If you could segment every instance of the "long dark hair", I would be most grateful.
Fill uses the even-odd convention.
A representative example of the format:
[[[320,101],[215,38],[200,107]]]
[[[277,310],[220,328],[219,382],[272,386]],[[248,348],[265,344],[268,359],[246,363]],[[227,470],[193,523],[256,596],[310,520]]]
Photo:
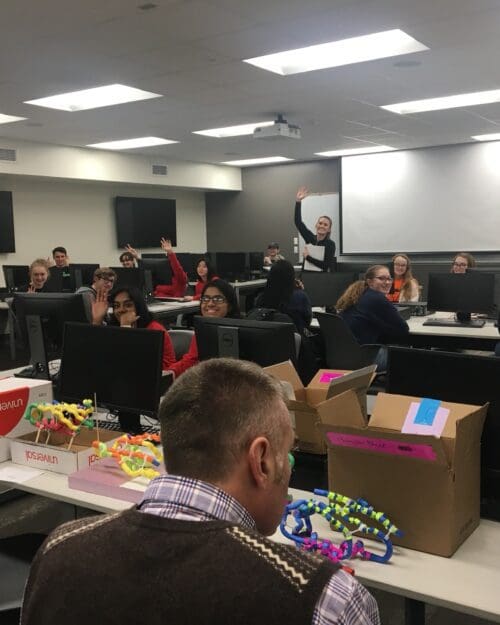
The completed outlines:
[[[138,319],[136,325],[137,328],[145,328],[154,319],[148,309],[145,299],[140,290],[135,287],[129,286],[131,287],[118,287],[112,290],[109,296],[109,303],[112,305],[117,295],[124,292],[128,293],[129,297],[134,303]],[[115,317],[114,313],[111,313],[109,321],[109,325],[119,325],[119,321]]]
[[[279,310],[290,302],[295,286],[295,272],[291,262],[284,260],[280,260],[273,264],[269,272],[266,286],[264,290],[261,302],[263,307],[272,308]]]
[[[205,257],[201,257],[196,261],[195,265],[195,269],[197,276],[197,280],[201,282],[201,279],[197,272],[198,266],[201,262],[205,262],[207,269],[207,275],[206,277],[208,282],[212,281],[212,280],[216,274],[215,269],[211,262],[206,258]]]
[[[227,281],[220,279],[217,279],[207,282],[204,287],[201,296],[202,298],[206,290],[210,287],[214,287],[218,289],[226,299],[228,303],[228,313],[225,317],[237,319],[241,318],[241,314],[237,297],[234,289]]]

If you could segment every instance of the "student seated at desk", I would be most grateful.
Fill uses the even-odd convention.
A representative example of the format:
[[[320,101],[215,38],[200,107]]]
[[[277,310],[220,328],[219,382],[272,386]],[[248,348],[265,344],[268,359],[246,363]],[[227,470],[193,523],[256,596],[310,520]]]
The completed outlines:
[[[18,291],[23,292],[35,293],[42,292],[48,292],[47,284],[50,274],[49,262],[43,258],[39,258],[32,262],[29,268],[29,284],[21,287]]]
[[[202,316],[221,318],[225,317],[239,319],[241,316],[236,293],[232,286],[226,281],[220,279],[216,279],[211,282],[206,284],[202,292],[200,300],[200,312]],[[198,349],[195,335],[193,335],[188,352],[179,360],[169,367],[176,378],[185,371],[195,365],[199,362]]]
[[[91,286],[83,286],[77,289],[76,293],[87,294],[91,302],[95,302],[99,291],[102,291],[106,297],[112,289],[117,277],[115,271],[108,267],[99,267],[94,271],[93,278],[93,282]]]
[[[357,340],[361,344],[373,344],[382,343],[402,337],[409,332],[408,324],[402,318],[392,303],[387,300],[387,295],[390,289],[392,282],[388,267],[381,265],[375,265],[368,268],[365,274],[364,280],[360,280],[350,285],[337,302],[335,306]],[[381,349],[376,361],[380,371],[385,371],[387,363],[387,353],[385,349]]]
[[[52,250],[52,257],[53,261],[52,265],[60,273],[62,281],[62,290],[68,292],[75,288],[72,283],[71,275],[69,269],[70,262],[66,247],[58,246]]]
[[[277,262],[281,260],[285,260],[285,258],[280,252],[280,248],[279,243],[275,242],[271,242],[268,246],[266,252],[264,253],[263,266],[270,266]]]
[[[162,361],[162,370],[168,370],[175,363],[175,354],[172,342],[168,333],[164,326],[154,320],[147,307],[146,301],[139,290],[133,287],[120,287],[109,294],[109,300],[104,290],[97,291],[96,300],[93,306],[93,324],[102,324],[107,314],[108,306],[112,307],[113,311],[108,320],[109,325],[120,326],[124,328],[130,327],[161,331],[164,335],[164,345]],[[133,353],[129,357],[134,358]]]
[[[395,303],[414,302],[418,301],[419,297],[419,286],[418,281],[412,276],[411,263],[410,258],[405,254],[399,253],[392,257],[392,271],[393,281],[390,289],[387,295],[388,300]]]
[[[291,471],[290,451],[295,441],[284,392],[279,383],[253,363],[228,359],[212,359],[193,368],[173,384],[163,400],[159,414],[166,473],[152,479],[139,504],[121,512],[73,521],[57,528],[42,545],[33,562],[24,595],[21,625],[109,623],[198,623],[204,625],[220,623],[311,625],[380,625],[377,604],[371,595],[354,577],[325,557],[318,557],[266,538],[274,533],[282,517]]]
[[[474,258],[470,253],[466,252],[459,252],[454,257],[450,271],[452,273],[461,274],[465,273],[470,269],[476,267],[476,262]]]
[[[196,283],[194,296],[186,296],[184,301],[199,300],[203,291],[207,283],[219,279],[212,264],[205,258],[199,258],[196,264],[196,272],[198,276],[198,279]]]
[[[172,271],[172,280],[171,284],[157,284],[154,291],[154,296],[159,297],[183,297],[185,293],[188,281],[188,278],[177,258],[173,250],[170,240],[162,238],[160,242],[162,249],[164,250]]]
[[[136,268],[141,255],[133,248],[128,244],[126,245],[125,251],[121,253],[119,257],[119,261],[124,268]]]

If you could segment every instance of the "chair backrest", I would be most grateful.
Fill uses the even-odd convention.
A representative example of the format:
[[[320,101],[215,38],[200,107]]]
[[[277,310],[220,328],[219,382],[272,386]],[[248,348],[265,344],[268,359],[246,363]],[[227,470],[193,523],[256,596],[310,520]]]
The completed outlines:
[[[173,329],[168,331],[174,348],[176,359],[180,359],[189,349],[189,348],[194,332],[193,330]]]
[[[331,313],[316,313],[323,338],[325,347],[325,358],[327,367],[337,369],[358,369],[373,363],[372,359],[368,358],[345,322],[339,315]]]

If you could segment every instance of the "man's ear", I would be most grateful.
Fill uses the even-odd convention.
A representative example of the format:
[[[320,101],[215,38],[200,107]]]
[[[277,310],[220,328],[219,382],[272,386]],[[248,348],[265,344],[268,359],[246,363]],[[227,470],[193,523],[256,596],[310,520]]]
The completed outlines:
[[[272,477],[274,469],[274,459],[270,443],[266,437],[261,436],[254,439],[250,445],[247,454],[249,470],[252,477],[257,486],[264,488]]]

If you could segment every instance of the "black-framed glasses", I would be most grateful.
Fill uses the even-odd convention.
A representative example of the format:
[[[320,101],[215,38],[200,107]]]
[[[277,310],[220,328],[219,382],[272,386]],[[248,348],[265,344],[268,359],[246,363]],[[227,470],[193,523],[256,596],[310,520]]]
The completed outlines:
[[[199,300],[203,303],[207,303],[212,302],[215,304],[222,304],[226,302],[227,301],[225,297],[221,295],[207,296],[209,295],[203,295]]]

